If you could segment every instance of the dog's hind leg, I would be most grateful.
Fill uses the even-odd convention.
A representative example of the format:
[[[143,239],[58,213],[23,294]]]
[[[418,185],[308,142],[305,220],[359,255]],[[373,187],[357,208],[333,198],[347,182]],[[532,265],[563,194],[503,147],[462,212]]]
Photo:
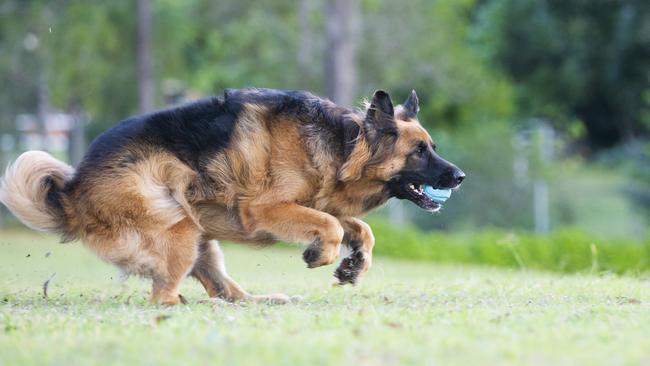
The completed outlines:
[[[224,256],[219,244],[216,240],[201,240],[199,247],[199,255],[190,274],[198,280],[204,287],[211,298],[219,297],[231,302],[242,301],[252,301],[276,303],[286,303],[291,299],[285,294],[255,295],[250,294],[243,289],[227,274],[224,261]]]
[[[156,257],[163,258],[162,265],[153,270],[152,303],[168,305],[175,305],[185,301],[178,291],[182,280],[187,276],[196,260],[198,255],[197,243],[201,233],[191,219],[186,218],[171,227],[160,236],[156,238]]]
[[[349,283],[354,284],[368,271],[372,263],[372,251],[375,241],[374,236],[368,224],[354,217],[339,218],[339,220],[345,231],[343,242],[351,251],[350,255],[343,259],[334,274],[341,285]]]
[[[190,275],[196,278],[204,287],[210,297],[220,297],[230,301],[244,300],[248,295],[243,289],[227,275],[225,268],[224,257],[217,241],[213,241],[201,240],[199,247],[199,254]]]

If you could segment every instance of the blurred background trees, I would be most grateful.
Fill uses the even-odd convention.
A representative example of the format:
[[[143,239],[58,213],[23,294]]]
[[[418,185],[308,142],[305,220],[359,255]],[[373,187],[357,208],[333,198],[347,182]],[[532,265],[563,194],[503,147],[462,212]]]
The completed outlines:
[[[262,2],[250,0],[122,1],[4,0],[0,5],[0,161],[5,163],[29,147],[45,149],[74,162],[79,160],[86,142],[130,115],[211,94],[220,94],[224,89],[250,86],[309,90],[352,106],[379,88],[388,90],[398,103],[415,87],[421,99],[421,119],[437,141],[442,154],[462,166],[469,176],[461,191],[454,195],[441,216],[424,215],[403,203],[406,219],[428,229],[464,230],[491,227],[534,230],[540,214],[539,198],[544,196],[550,228],[573,226],[609,236],[646,236],[650,197],[650,2],[642,0],[415,0],[404,2],[381,0],[278,0]],[[68,147],[59,150],[56,140]],[[550,128],[551,140],[543,137]]]
[[[528,0],[489,0],[477,8],[477,27],[476,38],[488,60],[494,63],[509,76],[516,88],[521,112],[532,113],[550,118],[559,129],[571,128],[572,121],[582,125],[586,145],[592,150],[607,148],[633,139],[639,134],[648,134],[648,124],[645,117],[650,76],[650,2],[642,0],[621,1],[557,0],[542,1]]]

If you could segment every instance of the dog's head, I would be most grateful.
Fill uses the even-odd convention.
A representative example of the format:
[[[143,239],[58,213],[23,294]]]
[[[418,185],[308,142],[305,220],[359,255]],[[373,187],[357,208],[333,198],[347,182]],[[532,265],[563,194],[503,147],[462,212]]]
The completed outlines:
[[[394,108],[390,96],[385,92],[380,90],[375,93],[366,113],[363,127],[371,155],[368,165],[371,174],[384,183],[389,195],[401,199],[408,199],[425,210],[436,211],[441,208],[441,201],[431,194],[436,190],[457,189],[465,177],[464,172],[438,155],[436,146],[429,134],[420,124],[417,117],[419,102],[416,94],[413,90],[405,103]]]

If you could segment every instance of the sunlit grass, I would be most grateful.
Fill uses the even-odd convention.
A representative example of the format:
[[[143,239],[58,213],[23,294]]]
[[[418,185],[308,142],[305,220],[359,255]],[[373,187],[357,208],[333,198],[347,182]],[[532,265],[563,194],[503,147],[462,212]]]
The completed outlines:
[[[550,274],[527,271],[439,265],[394,261],[378,258],[366,281],[356,288],[330,287],[333,266],[308,271],[300,260],[300,249],[258,249],[229,245],[225,249],[230,272],[250,292],[281,292],[303,296],[302,302],[280,306],[257,304],[197,303],[206,297],[198,284],[188,279],[182,292],[192,304],[171,308],[148,305],[148,282],[134,277],[122,283],[118,271],[100,262],[78,244],[59,245],[53,237],[15,232],[0,232],[0,365],[35,364],[213,364],[242,365],[281,364],[289,365],[342,364],[358,365],[449,364],[627,365],[650,363],[650,282],[648,278]],[[54,274],[47,299],[43,297],[42,283]]]

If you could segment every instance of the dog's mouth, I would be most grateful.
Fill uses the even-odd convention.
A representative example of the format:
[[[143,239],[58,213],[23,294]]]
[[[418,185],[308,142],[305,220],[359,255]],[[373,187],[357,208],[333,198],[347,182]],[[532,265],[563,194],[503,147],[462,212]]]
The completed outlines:
[[[441,209],[444,202],[451,196],[451,189],[437,189],[432,186],[416,182],[394,182],[391,185],[391,189],[394,196],[401,199],[407,199],[414,203],[419,207],[430,212],[435,212]]]

